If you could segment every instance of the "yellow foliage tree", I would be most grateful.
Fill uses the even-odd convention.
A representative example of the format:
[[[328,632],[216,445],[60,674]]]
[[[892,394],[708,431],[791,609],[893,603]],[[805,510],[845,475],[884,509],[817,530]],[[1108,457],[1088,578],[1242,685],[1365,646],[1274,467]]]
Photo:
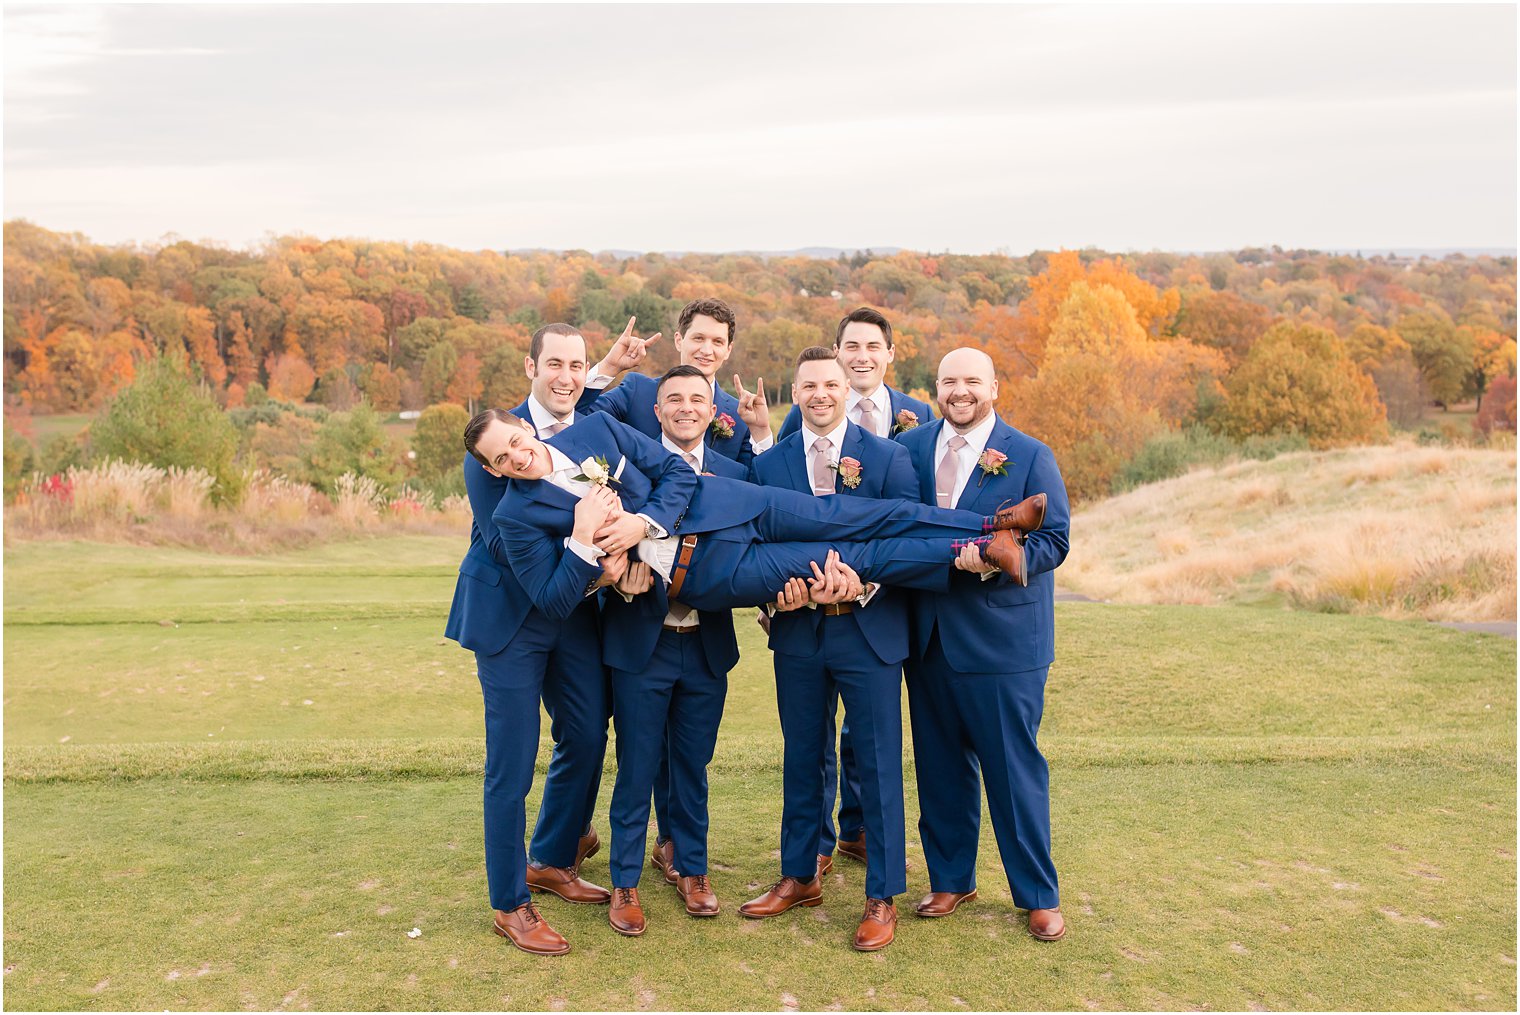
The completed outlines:
[[[1386,431],[1386,413],[1373,382],[1352,360],[1343,342],[1329,329],[1286,322],[1274,326],[1261,337],[1227,384],[1228,401],[1220,417],[1225,431],[1236,438],[1274,434],[1301,434],[1317,449],[1374,440]]]

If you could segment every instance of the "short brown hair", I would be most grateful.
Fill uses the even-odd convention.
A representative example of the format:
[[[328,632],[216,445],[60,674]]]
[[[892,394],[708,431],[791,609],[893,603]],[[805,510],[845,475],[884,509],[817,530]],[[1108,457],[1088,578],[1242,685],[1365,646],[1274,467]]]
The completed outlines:
[[[823,361],[832,361],[838,363],[837,354],[833,351],[821,346],[810,346],[802,349],[798,355],[794,365],[794,370],[806,362]],[[840,365],[842,371],[844,366]]]
[[[704,315],[728,326],[728,341],[732,346],[736,331],[736,318],[733,310],[727,303],[719,299],[710,298],[690,301],[681,309],[678,320],[677,332],[684,335],[695,316]]]
[[[893,348],[893,332],[891,323],[883,314],[871,307],[863,306],[850,312],[841,319],[837,327],[835,345],[839,345],[846,326],[851,323],[864,323],[877,326],[881,330],[888,348]]]
[[[506,410],[495,408],[491,408],[479,412],[469,420],[464,431],[464,446],[467,452],[484,466],[491,467],[489,462],[477,451],[478,443],[484,431],[494,419],[519,426],[523,425],[522,419]]]
[[[553,335],[560,335],[581,337],[584,343],[584,337],[580,331],[574,327],[563,323],[552,323],[543,326],[533,333],[530,342],[529,357],[536,365],[540,357],[546,336]]]

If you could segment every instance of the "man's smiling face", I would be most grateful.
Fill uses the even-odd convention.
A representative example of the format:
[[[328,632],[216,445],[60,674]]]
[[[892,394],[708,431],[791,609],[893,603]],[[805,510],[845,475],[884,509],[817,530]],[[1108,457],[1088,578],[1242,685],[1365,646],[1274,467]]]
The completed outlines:
[[[728,325],[704,314],[697,314],[691,321],[685,332],[676,334],[674,341],[682,365],[691,365],[700,370],[708,379],[712,379],[728,360],[732,350],[730,329]]]
[[[702,377],[672,377],[666,379],[659,390],[655,411],[664,434],[679,446],[689,449],[701,440],[714,416],[712,385]]]
[[[541,479],[552,470],[552,462],[547,445],[537,439],[532,430],[526,423],[510,423],[494,418],[486,427],[476,444],[476,454],[485,459],[487,471],[503,478]]]
[[[883,382],[887,367],[895,359],[895,351],[888,343],[881,327],[867,322],[853,321],[845,326],[837,344],[838,358],[846,373],[852,388],[863,395],[873,394]]]
[[[937,399],[943,418],[963,434],[991,415],[998,393],[998,385],[994,375],[994,366],[989,356],[979,350],[968,348],[961,348],[948,353],[940,363],[937,380]]]
[[[584,387],[587,368],[587,352],[584,338],[579,335],[550,334],[545,336],[537,361],[530,358],[525,360],[525,373],[532,382],[531,391],[536,400],[561,420],[567,419],[573,412]]]

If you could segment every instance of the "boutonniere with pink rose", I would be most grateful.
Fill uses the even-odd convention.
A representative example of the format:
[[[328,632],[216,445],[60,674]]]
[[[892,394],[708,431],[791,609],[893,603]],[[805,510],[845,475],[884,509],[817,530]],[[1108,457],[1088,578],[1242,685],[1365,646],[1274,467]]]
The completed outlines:
[[[988,476],[998,476],[1007,475],[1006,462],[1008,461],[1007,456],[994,449],[989,448],[984,450],[977,463],[982,473],[978,481],[979,488]]]
[[[735,420],[728,413],[720,413],[713,419],[710,428],[714,436],[719,439],[728,439],[733,437],[735,433]]]
[[[862,467],[859,461],[851,457],[843,457],[836,463],[830,464],[829,468],[839,473],[843,486],[852,489],[856,488],[861,484]]]
[[[894,433],[901,433],[917,427],[920,423],[918,416],[912,410],[904,409],[897,413],[895,420]]]

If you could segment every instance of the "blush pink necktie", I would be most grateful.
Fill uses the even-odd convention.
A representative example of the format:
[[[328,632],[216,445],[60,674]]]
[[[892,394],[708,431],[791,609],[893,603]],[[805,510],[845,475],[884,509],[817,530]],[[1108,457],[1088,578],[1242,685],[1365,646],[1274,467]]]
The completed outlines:
[[[936,489],[938,502],[941,507],[950,508],[958,474],[958,451],[967,445],[967,441],[960,435],[954,435],[948,440],[946,452],[938,466],[936,473]]]
[[[863,399],[858,405],[858,425],[871,434],[880,436],[877,423],[876,408],[874,402],[870,399]]]
[[[812,482],[814,494],[820,496],[834,494],[834,473],[829,467],[831,461],[829,452],[833,444],[826,438],[820,437],[813,443],[814,458],[812,468]]]

